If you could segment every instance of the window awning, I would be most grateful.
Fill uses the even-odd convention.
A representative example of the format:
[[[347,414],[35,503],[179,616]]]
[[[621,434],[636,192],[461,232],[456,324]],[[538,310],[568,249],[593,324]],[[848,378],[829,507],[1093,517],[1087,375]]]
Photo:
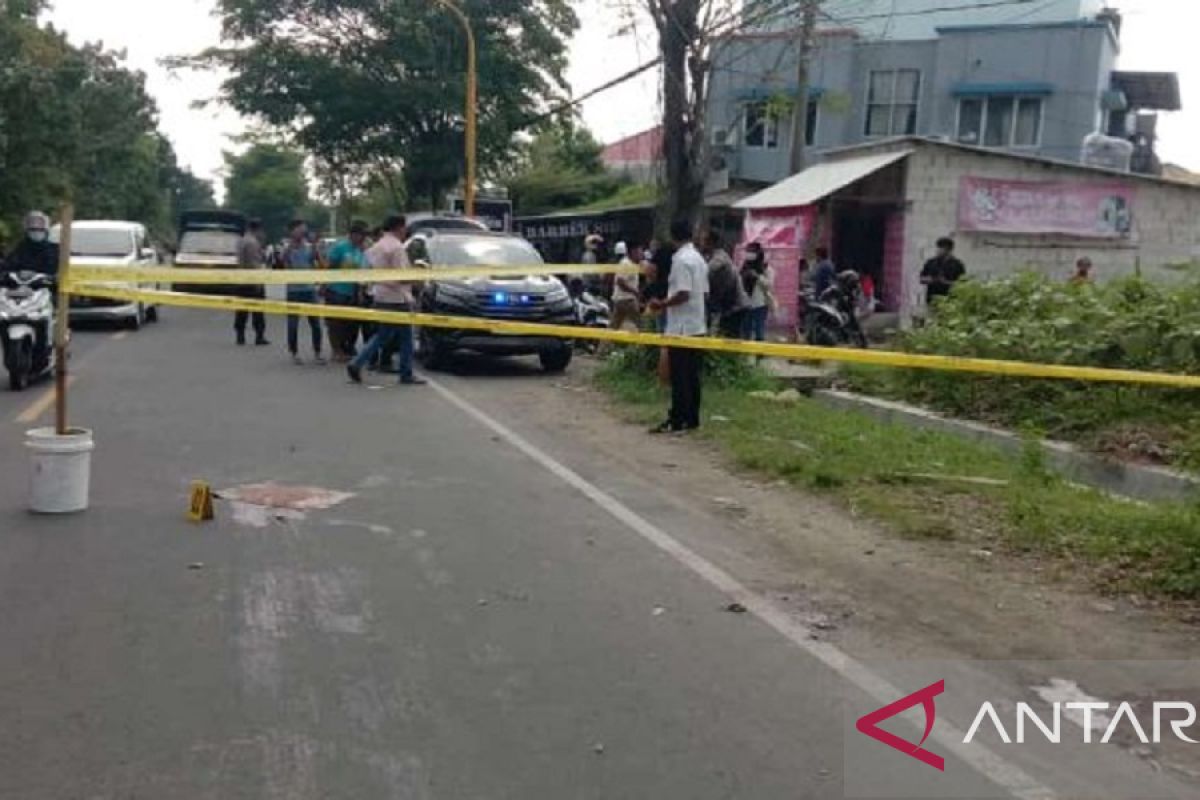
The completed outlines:
[[[997,82],[993,83],[960,83],[955,85],[952,90],[953,97],[984,97],[998,95],[1048,96],[1054,94],[1054,85],[1046,82]]]
[[[910,147],[899,150],[828,161],[815,165],[736,204],[734,208],[750,210],[797,207],[810,205],[849,185],[869,176],[908,157],[913,151]]]

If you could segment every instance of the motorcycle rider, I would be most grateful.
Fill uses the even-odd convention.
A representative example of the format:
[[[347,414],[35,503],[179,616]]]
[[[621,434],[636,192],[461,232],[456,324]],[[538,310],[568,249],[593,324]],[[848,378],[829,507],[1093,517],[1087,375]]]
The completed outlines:
[[[4,261],[4,270],[11,272],[30,271],[50,276],[56,276],[58,271],[59,249],[57,244],[49,241],[50,220],[46,214],[35,210],[26,215],[24,222],[25,236]]]

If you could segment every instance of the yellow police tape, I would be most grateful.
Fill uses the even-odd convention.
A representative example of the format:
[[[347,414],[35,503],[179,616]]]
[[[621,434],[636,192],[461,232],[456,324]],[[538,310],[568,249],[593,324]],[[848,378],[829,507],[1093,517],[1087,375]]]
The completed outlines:
[[[88,285],[76,288],[78,294],[126,301],[226,311],[244,310],[283,315],[296,315],[469,331],[482,331],[494,334],[592,340],[632,345],[672,347],[813,361],[825,361],[1018,377],[1137,384],[1181,388],[1200,388],[1200,376],[1120,370],[869,350],[832,348],[699,337],[680,337],[582,327],[540,324],[422,313],[393,312],[359,308],[208,295],[195,295],[163,291]]]
[[[336,269],[314,270],[254,270],[225,267],[202,268],[125,268],[121,267],[69,266],[65,290],[78,295],[80,285],[94,283],[209,285],[267,285],[400,282],[424,282],[436,274],[437,280],[502,279],[521,279],[534,276],[596,274],[639,274],[640,268],[635,265],[539,265],[513,267],[447,266],[390,270],[352,270]]]

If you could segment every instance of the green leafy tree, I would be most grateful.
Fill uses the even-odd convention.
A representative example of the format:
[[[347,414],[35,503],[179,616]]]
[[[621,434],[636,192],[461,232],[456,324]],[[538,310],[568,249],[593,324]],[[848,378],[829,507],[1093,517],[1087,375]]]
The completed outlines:
[[[260,143],[253,145],[242,154],[225,153],[225,158],[228,175],[226,179],[226,206],[250,216],[261,219],[269,236],[279,238],[285,234],[287,225],[293,218],[303,217],[311,203],[304,167],[305,160],[303,154],[295,150],[273,144]]]
[[[625,182],[605,172],[601,158],[602,148],[589,131],[568,118],[544,125],[522,149],[516,161],[517,168],[502,181],[507,185],[518,214],[534,214],[577,207],[593,203],[618,191]]]
[[[157,108],[145,88],[145,75],[124,67],[124,56],[93,45],[74,47],[57,31],[36,21],[44,2],[7,0],[0,12],[0,175],[0,217],[10,232],[18,228],[21,216],[32,207],[54,210],[66,198],[74,199],[77,218],[113,218],[143,221],[162,237],[172,234],[173,198],[177,186],[197,179],[178,167],[172,146],[157,129]]]
[[[445,9],[428,0],[219,0],[225,45],[179,63],[228,69],[231,75],[224,85],[223,98],[237,110],[287,132],[306,152],[355,176],[360,184],[371,174],[402,174],[408,200],[438,206],[445,192],[460,181],[463,161],[466,45],[463,31]],[[479,50],[479,149],[481,170],[501,163],[511,155],[513,135],[563,89],[568,40],[579,24],[569,0],[459,0],[472,22]]]

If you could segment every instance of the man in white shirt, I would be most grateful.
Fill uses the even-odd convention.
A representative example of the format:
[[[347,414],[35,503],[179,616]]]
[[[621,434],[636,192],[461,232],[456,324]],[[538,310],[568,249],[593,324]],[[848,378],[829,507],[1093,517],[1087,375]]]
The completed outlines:
[[[699,337],[707,334],[706,297],[708,290],[708,265],[693,243],[693,225],[685,219],[672,224],[671,237],[677,249],[672,262],[666,299],[651,301],[651,308],[666,311],[666,336]],[[652,431],[658,433],[691,431],[700,428],[701,382],[703,366],[703,351],[689,348],[669,348],[668,353],[672,393],[672,406],[667,420]]]
[[[414,341],[412,325],[380,325],[378,331],[347,368],[350,379],[356,383],[362,383],[362,370],[385,344],[397,341],[400,356],[399,373],[401,385],[423,385],[425,381],[415,376],[413,370]],[[403,241],[406,234],[406,218],[400,215],[392,215],[385,221],[383,237],[366,254],[368,264],[371,269],[405,269],[411,267]],[[374,284],[374,309],[386,311],[408,312],[413,310],[414,298],[411,283],[391,281]]]

